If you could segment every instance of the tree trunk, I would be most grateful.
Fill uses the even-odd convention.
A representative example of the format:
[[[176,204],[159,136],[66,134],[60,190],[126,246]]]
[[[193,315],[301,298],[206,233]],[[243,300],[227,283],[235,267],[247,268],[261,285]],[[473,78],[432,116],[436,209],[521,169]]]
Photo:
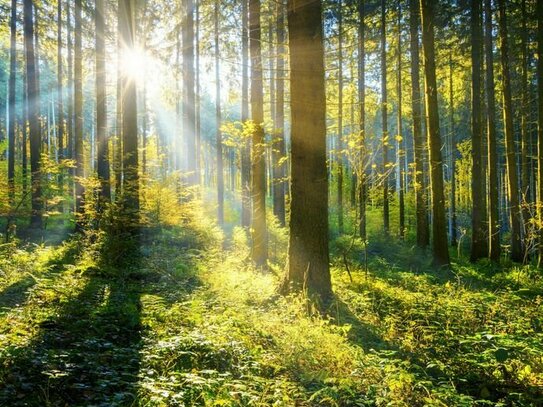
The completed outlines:
[[[219,225],[224,225],[224,179],[222,135],[221,128],[221,100],[220,77],[220,67],[219,34],[219,1],[215,0],[214,13],[214,34],[215,56],[215,79],[216,101],[216,149],[217,171],[217,183],[218,205],[218,221]]]
[[[34,52],[34,35],[33,12],[32,0],[24,0],[24,34],[26,57],[26,73],[27,81],[28,118],[30,133],[30,156],[31,178],[31,205],[32,209],[31,222],[31,227],[36,228],[41,228],[42,224],[42,206],[41,179],[41,166],[40,162],[41,146],[41,134],[39,120],[39,99],[40,95],[37,80],[37,71],[36,60]]]
[[[417,246],[420,248],[426,248],[429,244],[430,238],[428,216],[428,207],[426,190],[427,188],[427,178],[426,169],[424,164],[425,144],[422,128],[421,95],[420,90],[420,69],[419,46],[419,0],[410,0],[410,43],[411,65],[412,99],[413,131],[413,139],[415,166],[415,175],[416,213],[416,234]]]
[[[389,199],[388,192],[389,188],[388,181],[389,183],[388,147],[389,143],[388,126],[387,76],[386,33],[386,0],[381,0],[381,76],[381,85],[382,99],[381,103],[382,109],[382,141],[383,163],[383,224],[384,232],[388,234],[389,230]]]
[[[365,4],[364,0],[358,0],[358,12],[359,16],[358,35],[358,96],[360,115],[359,132],[360,130],[359,149],[358,187],[359,205],[359,234],[362,240],[366,241],[366,174],[367,156],[365,136],[365,56]]]
[[[122,83],[122,136],[123,158],[123,172],[124,172],[122,189],[124,212],[127,217],[128,224],[126,225],[129,232],[133,232],[139,224],[139,187],[138,164],[138,137],[137,114],[137,92],[135,80],[124,72],[121,79]],[[124,56],[134,48],[135,42],[134,11],[134,0],[119,0],[120,34]]]
[[[336,154],[337,192],[338,231],[340,235],[343,233],[344,226],[343,207],[343,177],[344,173],[343,166],[343,88],[343,30],[342,1],[340,0],[338,4],[338,50],[338,101],[337,120],[338,126]]]
[[[58,130],[57,134],[58,158],[59,162],[64,159],[64,151],[65,143],[64,145],[65,129],[64,117],[63,94],[63,72],[62,45],[62,2],[59,0],[57,6],[57,107],[58,121],[57,126]],[[64,184],[62,172],[60,173],[58,179],[60,192],[63,193]]]
[[[97,172],[101,187],[101,199],[106,202],[109,202],[111,198],[110,187],[109,158],[107,131],[106,74],[105,24],[105,15],[104,0],[96,0],[96,12],[95,17],[96,35],[96,122],[98,151],[97,154]]]
[[[261,45],[260,4],[260,0],[249,0],[249,35],[251,62],[251,112],[253,129],[252,136],[252,208],[252,258],[257,267],[267,267],[267,248],[268,244],[266,220],[266,186],[265,145],[263,125],[264,120],[263,103],[263,91]]]
[[[242,84],[241,117],[242,123],[245,127],[249,118],[249,61],[248,14],[248,0],[242,0],[242,66]],[[242,227],[249,228],[251,221],[251,198],[250,193],[251,185],[250,139],[248,137],[242,140],[243,145],[241,151],[241,173],[242,195],[242,210],[241,221]]]
[[[432,210],[433,220],[432,224],[433,242],[433,263],[437,266],[444,266],[450,264],[446,228],[445,205],[444,191],[439,118],[434,45],[434,24],[433,19],[435,14],[433,0],[421,0],[422,39],[424,60],[425,80],[425,94],[430,167],[430,177],[432,197]]]
[[[403,173],[402,169],[405,156],[402,127],[402,59],[401,38],[402,40],[401,31],[401,4],[399,1],[398,6],[398,38],[397,36],[398,44],[398,70],[397,74],[398,112],[398,119],[397,123],[398,131],[398,145],[397,150],[398,162],[399,188],[398,194],[399,202],[399,235],[402,240],[405,235],[405,204],[404,197],[405,189]]]
[[[453,70],[452,51],[449,56],[449,94],[450,116],[450,184],[450,240],[452,248],[457,246],[457,225],[456,202],[456,137],[455,114],[454,97],[453,74]]]
[[[185,141],[187,166],[187,184],[194,187],[197,183],[196,161],[195,118],[195,98],[194,57],[194,0],[183,0],[185,16],[185,23],[182,28],[183,70],[182,68],[183,80],[183,136]]]
[[[538,57],[537,70],[537,83],[538,105],[538,189],[538,218],[540,223],[543,222],[543,0],[537,0],[537,53]],[[538,246],[539,255],[538,264],[540,268],[543,267],[543,228],[540,227],[539,232],[539,248]]]
[[[285,134],[284,129],[285,125],[284,104],[285,91],[284,88],[285,63],[285,16],[284,5],[277,2],[276,7],[277,18],[276,23],[277,40],[276,57],[276,86],[275,109],[275,131],[274,136],[275,138],[273,151],[274,157],[274,164],[273,168],[274,172],[274,213],[278,220],[281,226],[285,226],[286,222],[285,215],[286,175],[286,157]]]
[[[195,103],[194,101],[195,109],[195,141],[196,175],[196,180],[199,186],[201,182],[201,128],[201,112],[200,107],[201,103],[200,92],[200,18],[200,0],[196,0],[195,5]]]
[[[491,0],[485,0],[485,40],[486,62],[486,87],[487,109],[487,135],[488,157],[488,184],[489,188],[488,207],[489,237],[489,256],[491,260],[498,262],[500,258],[500,240],[499,199],[497,141],[495,115],[495,104],[494,75],[493,68],[494,64],[493,57],[492,20]]]
[[[487,256],[488,252],[486,237],[485,212],[486,214],[486,196],[483,186],[484,173],[483,162],[482,112],[481,93],[481,49],[482,45],[481,32],[481,4],[480,0],[471,0],[471,50],[472,70],[471,91],[472,95],[471,114],[472,148],[471,154],[473,163],[472,170],[471,184],[472,194],[472,243],[470,259],[473,263],[479,259]]]
[[[81,0],[75,0],[75,9],[74,13],[75,17],[74,36],[74,113],[75,117],[74,140],[75,176],[76,214],[81,215],[83,211],[84,188],[81,181],[84,176],[83,125],[83,98],[82,75],[82,5]]]
[[[509,56],[505,1],[503,0],[498,0],[499,10],[499,34],[501,57],[504,116],[504,123],[506,154],[507,172],[509,191],[510,214],[511,226],[511,259],[520,263],[523,259],[521,235],[521,215],[518,192],[519,190],[516,159],[515,138],[513,124],[513,116],[511,90],[511,82],[509,68]]]
[[[291,289],[306,290],[311,297],[317,296],[323,303],[330,299],[332,292],[329,264],[328,231],[328,191],[326,153],[326,125],[325,116],[326,108],[324,76],[324,53],[322,27],[322,10],[320,1],[312,0],[302,3],[289,0],[288,5],[289,42],[290,48],[291,110],[292,119],[291,140],[292,144],[291,157],[291,186],[290,229],[287,272],[282,289],[286,293]]]
[[[11,204],[13,204],[15,192],[15,146],[16,94],[16,71],[17,67],[16,62],[17,57],[16,52],[16,38],[17,34],[16,30],[17,16],[17,0],[11,0],[11,7],[10,32],[10,62],[9,85],[8,108],[8,179],[9,199]]]

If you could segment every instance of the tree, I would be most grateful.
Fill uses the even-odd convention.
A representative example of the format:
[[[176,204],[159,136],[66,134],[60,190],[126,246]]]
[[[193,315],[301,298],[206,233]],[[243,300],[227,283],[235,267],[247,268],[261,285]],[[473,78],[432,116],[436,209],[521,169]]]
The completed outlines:
[[[365,135],[365,113],[366,109],[365,102],[365,14],[365,4],[364,0],[358,0],[358,14],[359,18],[358,31],[358,96],[360,115],[359,130],[360,134],[358,180],[359,212],[359,234],[362,240],[366,241],[366,167],[367,157]]]
[[[495,117],[495,105],[494,76],[493,67],[494,63],[493,58],[492,19],[491,0],[485,0],[485,39],[486,71],[486,92],[487,114],[487,135],[488,157],[488,182],[489,189],[488,206],[489,256],[491,260],[498,262],[500,257],[499,210],[498,158],[497,157],[497,141]]]
[[[263,124],[264,120],[263,103],[263,91],[261,45],[260,6],[260,0],[249,0],[249,46],[251,58],[251,105],[252,127],[252,180],[251,184],[252,200],[252,258],[257,267],[265,267],[267,263],[267,248],[268,244],[266,218],[266,178],[265,155],[265,145]]]
[[[415,183],[416,205],[416,231],[417,247],[424,248],[429,245],[430,234],[429,233],[428,212],[426,196],[426,172],[424,164],[424,159],[425,143],[422,128],[421,98],[420,89],[419,28],[419,0],[410,0],[410,44],[411,66],[412,98],[413,134],[413,138],[415,165]]]
[[[241,0],[242,6],[242,17],[241,21],[242,27],[242,32],[241,36],[242,42],[242,79],[241,102],[241,119],[244,126],[249,118],[249,47],[248,24],[248,0]],[[243,140],[241,155],[241,183],[242,195],[241,200],[242,206],[241,223],[244,228],[249,228],[251,221],[251,197],[250,193],[251,187],[251,170],[250,147],[250,141],[248,137]]]
[[[437,266],[445,266],[450,264],[446,231],[445,206],[441,146],[436,75],[434,41],[434,20],[435,13],[433,0],[420,0],[421,10],[422,36],[425,78],[425,93],[430,169],[430,177],[432,197],[432,210],[433,220],[432,224],[433,244],[433,263]]]
[[[343,146],[343,47],[343,26],[342,1],[339,0],[337,14],[338,12],[338,110],[337,121],[338,125],[337,130],[337,165],[336,169],[337,173],[337,200],[338,222],[338,230],[340,234],[342,234],[344,225],[343,210]]]
[[[498,0],[499,12],[499,27],[498,31],[501,55],[503,105],[505,142],[506,150],[506,157],[508,188],[509,193],[511,232],[511,260],[518,262],[523,261],[521,234],[521,216],[518,193],[519,189],[517,170],[515,142],[515,136],[513,126],[513,117],[511,87],[511,81],[509,69],[509,60],[508,37],[506,18],[506,9],[504,0]]]
[[[76,211],[77,214],[82,214],[83,208],[84,188],[82,182],[84,175],[83,126],[83,96],[82,73],[82,5],[81,0],[75,0],[74,7],[75,24],[74,29],[74,113],[75,117],[74,138],[75,177]]]
[[[65,129],[64,116],[63,93],[63,65],[62,50],[63,46],[62,35],[62,1],[58,0],[57,9],[57,109],[58,119],[57,127],[58,131],[57,135],[58,151],[58,158],[60,162],[64,157],[64,146]],[[64,184],[62,174],[59,175],[59,187],[62,192]]]
[[[290,211],[288,259],[286,274],[282,287],[283,292],[305,289],[309,294],[324,302],[331,298],[332,292],[329,264],[328,231],[328,190],[326,156],[326,124],[325,117],[326,109],[324,75],[324,53],[322,27],[322,7],[319,0],[309,0],[302,3],[288,0],[288,26],[290,51],[291,107],[292,126],[291,131],[291,202]]]
[[[471,87],[472,97],[471,113],[472,147],[472,189],[472,243],[470,259],[473,263],[483,257],[487,257],[488,251],[485,223],[486,211],[486,200],[483,185],[484,174],[483,163],[482,113],[481,92],[481,50],[482,46],[481,31],[481,4],[480,0],[471,0],[471,49],[472,71]]]
[[[122,124],[123,172],[124,174],[122,187],[123,207],[124,211],[129,223],[127,226],[130,232],[139,224],[139,187],[138,164],[138,140],[137,117],[137,92],[135,79],[129,75],[126,71],[122,71],[121,85]],[[119,26],[120,30],[119,34],[123,48],[122,54],[125,58],[133,51],[135,43],[134,10],[134,0],[119,0]]]
[[[543,0],[537,0],[537,53],[538,57],[537,70],[537,79],[538,109],[538,193],[538,218],[540,223],[539,236],[539,243],[538,252],[539,250],[538,264],[540,268],[543,266],[543,229],[540,224],[543,223]]]
[[[388,126],[387,76],[386,34],[386,0],[381,0],[381,33],[380,37],[381,45],[381,88],[382,98],[381,102],[382,110],[382,141],[383,163],[383,225],[385,233],[389,233],[389,208],[388,183],[389,179],[388,174],[389,170],[388,165],[388,147],[389,143]]]
[[[273,158],[274,164],[273,168],[274,176],[273,203],[274,214],[277,218],[281,226],[285,226],[285,206],[286,184],[285,180],[286,176],[286,156],[285,133],[284,129],[285,125],[284,103],[285,93],[284,77],[285,73],[285,15],[283,3],[276,3],[276,10],[277,15],[276,26],[277,37],[276,74],[276,86],[275,109],[275,115],[274,120],[275,124],[274,141]]]
[[[8,111],[8,119],[9,123],[8,128],[8,184],[10,201],[13,202],[15,191],[15,138],[16,104],[16,71],[17,67],[16,58],[16,44],[17,4],[16,0],[11,0],[11,7],[10,30],[10,67],[9,80]]]
[[[24,34],[26,61],[26,89],[28,104],[28,120],[29,124],[31,181],[31,205],[32,209],[31,224],[32,228],[41,228],[42,224],[42,199],[40,154],[41,156],[41,134],[39,120],[39,102],[40,94],[36,76],[37,70],[34,48],[34,38],[33,9],[32,0],[24,0]]]
[[[187,169],[188,173],[187,182],[189,186],[193,186],[197,184],[196,151],[195,126],[195,84],[194,61],[194,0],[183,0],[184,10],[184,23],[182,27],[183,61],[182,78],[183,76],[183,134],[186,144],[186,150]]]
[[[399,188],[398,194],[399,202],[399,236],[403,239],[405,235],[405,202],[404,198],[405,188],[404,184],[403,163],[405,156],[402,127],[402,52],[401,43],[402,39],[401,24],[401,3],[398,1],[398,22],[397,20],[398,35],[397,39],[398,43],[397,55],[398,61],[397,70],[397,88],[398,98],[397,139],[398,146],[397,150],[398,162]]]
[[[220,81],[219,26],[219,0],[215,0],[214,11],[214,34],[215,56],[215,80],[216,102],[216,112],[215,116],[216,120],[216,149],[217,171],[218,216],[218,223],[223,226],[224,220],[224,179],[223,156],[223,147],[221,125],[221,94]]]
[[[95,22],[96,28],[96,35],[95,39],[96,43],[96,119],[97,141],[98,148],[97,155],[97,173],[101,186],[101,199],[106,202],[111,200],[110,185],[109,156],[109,152],[107,136],[106,74],[105,26],[105,15],[104,0],[96,0]]]

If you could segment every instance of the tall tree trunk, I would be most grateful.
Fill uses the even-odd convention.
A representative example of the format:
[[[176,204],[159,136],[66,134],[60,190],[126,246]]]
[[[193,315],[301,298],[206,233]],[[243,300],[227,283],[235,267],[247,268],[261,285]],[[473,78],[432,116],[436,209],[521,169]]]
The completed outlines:
[[[389,233],[389,184],[388,147],[389,143],[388,126],[388,111],[387,88],[387,66],[386,43],[386,0],[381,0],[381,33],[380,37],[381,45],[381,85],[382,99],[381,103],[382,111],[382,141],[383,163],[383,226],[385,233]]]
[[[482,45],[481,32],[481,4],[480,0],[471,0],[471,51],[472,69],[471,92],[472,96],[471,115],[472,147],[471,155],[473,164],[472,167],[471,188],[472,196],[472,243],[470,259],[473,263],[481,258],[486,257],[488,253],[485,220],[486,196],[483,186],[484,171],[483,166],[482,110],[481,95],[481,49]]]
[[[449,56],[449,87],[450,131],[449,144],[450,152],[450,231],[450,240],[452,248],[457,246],[457,225],[456,202],[456,137],[455,114],[454,96],[453,75],[453,68],[452,51]]]
[[[66,1],[67,39],[67,54],[68,59],[67,64],[67,107],[67,144],[67,151],[66,158],[74,159],[74,97],[73,90],[74,92],[73,83],[73,62],[72,23],[70,1]],[[73,184],[70,183],[69,188],[71,193],[73,191]],[[74,170],[72,169],[70,174],[74,175]]]
[[[216,150],[217,172],[217,183],[218,205],[218,223],[223,226],[224,223],[224,179],[223,156],[223,148],[221,126],[221,100],[220,77],[220,61],[219,38],[219,0],[215,0],[214,13],[214,35],[215,57],[215,79],[216,101]]]
[[[137,114],[137,91],[135,79],[123,72],[122,79],[122,136],[123,158],[123,173],[124,173],[122,190],[124,211],[128,221],[127,227],[130,232],[134,231],[139,224],[139,187],[138,164],[138,137]],[[123,47],[123,55],[125,55],[133,49],[135,44],[134,7],[134,0],[119,0],[120,34]]]
[[[17,67],[16,60],[16,38],[17,34],[16,30],[17,16],[17,0],[11,0],[11,7],[10,32],[10,62],[9,85],[8,108],[8,186],[10,203],[13,204],[15,192],[15,185],[14,181],[15,177],[15,146],[16,94],[16,71]]]
[[[398,1],[398,38],[397,36],[398,44],[398,70],[397,74],[398,112],[398,119],[397,123],[398,131],[398,145],[397,150],[398,162],[399,188],[398,194],[399,200],[399,235],[403,240],[405,233],[405,205],[404,196],[405,190],[403,168],[403,162],[405,158],[405,154],[402,127],[402,53],[401,42],[402,38],[401,27],[401,3]]]
[[[367,156],[365,136],[365,56],[365,4],[364,0],[358,0],[358,13],[359,17],[358,32],[358,95],[360,118],[359,129],[360,133],[359,144],[359,152],[358,185],[359,207],[359,234],[362,240],[366,241],[366,174]]]
[[[105,13],[104,0],[96,0],[95,4],[96,8],[95,16],[96,34],[95,40],[96,42],[96,118],[97,140],[98,147],[97,156],[97,173],[101,186],[101,199],[106,202],[109,202],[111,198],[110,185],[109,156],[109,152],[107,134],[107,112],[106,89],[106,60],[105,37],[106,26],[105,25]]]
[[[289,42],[290,50],[291,108],[292,121],[291,138],[292,145],[291,156],[291,184],[290,229],[287,269],[282,291],[287,292],[291,289],[299,290],[304,289],[312,296],[316,296],[325,303],[331,296],[332,290],[329,266],[328,229],[328,190],[326,156],[326,124],[325,117],[326,107],[324,77],[324,53],[322,27],[322,8],[319,0],[311,0],[301,3],[289,0],[288,5]]]
[[[415,176],[416,214],[416,234],[417,246],[421,248],[425,248],[429,245],[430,239],[428,216],[427,190],[427,178],[426,169],[424,164],[425,146],[424,136],[422,130],[421,94],[420,91],[420,68],[419,45],[419,0],[410,0],[410,43],[411,65],[412,98],[413,132],[413,139],[415,166]]]
[[[248,0],[241,0],[242,6],[242,72],[242,86],[241,109],[241,119],[244,126],[249,118],[249,48],[248,25]],[[243,145],[241,151],[241,173],[242,195],[242,210],[241,221],[242,227],[249,228],[251,221],[251,198],[250,194],[251,174],[250,145],[250,139],[248,137],[242,141]]]
[[[430,175],[432,198],[432,210],[433,220],[432,224],[433,244],[433,263],[437,266],[450,265],[446,228],[445,205],[441,148],[441,139],[440,132],[436,75],[434,41],[434,24],[433,20],[435,13],[433,0],[421,0],[422,43],[423,47],[425,78],[425,94],[430,167]]]
[[[252,185],[252,258],[257,267],[266,267],[267,261],[268,242],[266,220],[266,182],[265,145],[263,124],[264,120],[263,103],[263,91],[261,45],[260,0],[249,0],[249,44],[251,59],[251,113],[253,125],[252,140]]]
[[[84,176],[83,125],[83,99],[82,76],[82,5],[81,0],[75,0],[75,22],[74,33],[75,37],[74,42],[74,113],[75,117],[74,140],[75,174],[76,214],[81,215],[83,211],[84,188],[81,181]]]
[[[489,242],[489,256],[491,260],[498,262],[500,258],[500,234],[499,229],[500,225],[499,214],[499,198],[497,142],[495,115],[495,107],[494,72],[492,28],[492,17],[491,0],[485,0],[485,43],[486,65],[486,91],[487,113],[488,178],[489,193],[488,202]]]
[[[200,105],[201,107],[200,86],[200,9],[200,0],[196,0],[195,5],[195,103],[194,101],[195,108],[195,141],[196,175],[196,180],[199,186],[201,182],[201,156],[202,152],[201,145],[201,112]]]
[[[194,62],[194,0],[183,0],[184,5],[185,19],[182,30],[183,58],[183,136],[185,140],[186,149],[187,171],[188,173],[187,182],[189,186],[194,186],[197,184],[196,165],[195,115],[195,91]]]
[[[276,86],[275,109],[275,129],[274,138],[275,138],[273,151],[274,157],[274,164],[273,168],[274,172],[274,214],[277,218],[281,226],[285,226],[286,222],[285,216],[286,174],[286,151],[284,126],[285,128],[284,101],[285,93],[284,86],[285,64],[285,16],[284,5],[277,2],[276,7],[277,18],[276,23],[277,40],[276,57]]]
[[[499,38],[501,54],[502,80],[503,92],[504,120],[507,172],[509,191],[510,214],[511,224],[511,259],[520,263],[523,259],[521,235],[521,215],[518,192],[519,190],[516,159],[515,138],[513,124],[513,116],[511,90],[511,82],[509,68],[509,60],[508,39],[505,2],[504,0],[498,0],[499,10]]]
[[[25,71],[23,78],[23,120],[22,151],[22,186],[23,196],[27,196],[28,180],[28,153],[27,149],[28,145],[28,128],[29,118],[28,93],[27,95],[28,85],[27,75]],[[26,54],[26,39],[24,47]]]
[[[530,110],[528,98],[528,31],[526,22],[527,18],[526,5],[526,0],[521,0],[521,27],[520,31],[521,37],[521,107],[520,111],[521,127],[521,199],[521,207],[525,240],[527,242],[530,227],[530,205],[532,201],[530,183],[530,135],[528,129],[528,114]],[[525,253],[524,259],[527,259],[528,253]],[[527,246],[524,250],[528,250]]]
[[[64,159],[64,151],[65,143],[64,145],[65,129],[64,117],[63,94],[63,68],[62,47],[63,43],[62,38],[62,1],[58,0],[57,9],[57,107],[58,121],[57,126],[58,130],[57,134],[58,158],[59,162]],[[58,179],[60,192],[63,193],[64,185],[63,176],[61,172]]]
[[[26,57],[26,74],[28,106],[28,117],[30,133],[30,155],[31,177],[31,205],[32,209],[31,224],[32,228],[40,228],[42,225],[42,213],[41,170],[40,158],[41,150],[41,134],[39,120],[39,101],[40,95],[36,76],[37,72],[36,60],[34,52],[34,35],[33,12],[32,0],[24,0],[24,34]]]
[[[337,203],[338,225],[338,229],[339,235],[343,233],[344,226],[343,207],[343,177],[344,173],[343,164],[343,26],[342,5],[342,1],[340,0],[338,4],[338,58],[338,110],[337,121],[338,125],[337,144],[336,168],[337,174]]]
[[[538,216],[539,222],[543,222],[543,0],[537,0],[537,53],[538,57],[537,70],[537,84],[538,106],[538,190]],[[540,268],[543,267],[543,228],[540,228],[539,233],[539,245],[538,249],[539,253],[538,264]]]

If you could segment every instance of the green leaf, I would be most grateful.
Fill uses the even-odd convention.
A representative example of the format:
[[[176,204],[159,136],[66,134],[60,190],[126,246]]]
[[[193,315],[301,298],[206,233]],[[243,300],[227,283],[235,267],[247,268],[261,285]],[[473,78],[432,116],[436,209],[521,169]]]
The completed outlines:
[[[500,348],[495,351],[495,357],[498,362],[501,363],[505,362],[509,357],[509,354],[506,348]]]

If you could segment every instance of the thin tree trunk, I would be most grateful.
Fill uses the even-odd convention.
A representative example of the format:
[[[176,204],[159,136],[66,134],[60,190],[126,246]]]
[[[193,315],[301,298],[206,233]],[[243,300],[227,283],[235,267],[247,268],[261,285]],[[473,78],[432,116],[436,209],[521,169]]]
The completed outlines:
[[[182,28],[183,62],[183,67],[182,71],[183,77],[183,136],[185,141],[186,151],[185,155],[187,162],[187,182],[189,186],[195,186],[197,183],[196,162],[195,117],[195,87],[194,64],[194,0],[183,0],[185,11],[185,23]]]
[[[75,124],[74,141],[75,163],[75,174],[76,214],[81,215],[83,211],[84,188],[81,181],[84,176],[84,162],[83,139],[83,99],[82,76],[82,8],[81,0],[75,0],[75,23],[74,32],[75,36],[74,45],[74,104]]]
[[[336,149],[337,153],[336,157],[337,185],[337,201],[338,227],[338,231],[340,235],[343,233],[344,226],[343,207],[343,177],[344,173],[343,164],[343,26],[342,5],[342,1],[340,0],[338,4],[338,50],[338,99],[337,122],[338,124],[337,145]]]
[[[291,80],[291,109],[292,121],[291,140],[292,144],[290,229],[287,270],[282,292],[287,292],[291,290],[306,290],[310,296],[315,296],[324,303],[331,297],[332,291],[329,267],[328,228],[328,190],[326,156],[326,124],[325,117],[326,107],[324,77],[324,53],[322,27],[322,10],[320,1],[312,0],[302,3],[288,0],[288,13]]]
[[[399,234],[401,239],[403,239],[405,235],[405,204],[404,197],[405,189],[403,173],[402,169],[403,165],[402,163],[405,158],[405,154],[402,127],[402,59],[401,38],[402,40],[401,31],[401,3],[398,1],[398,38],[397,36],[398,44],[398,75],[397,79],[398,107],[398,119],[397,123],[398,131],[398,146],[397,150],[398,160],[399,189],[398,193],[399,197]]]
[[[451,182],[450,191],[450,240],[452,248],[457,246],[457,225],[456,202],[456,137],[455,114],[454,96],[453,75],[453,70],[452,51],[449,56],[449,94],[450,116],[450,184]]]
[[[366,174],[367,156],[365,136],[365,56],[365,4],[364,0],[358,0],[358,13],[359,17],[358,32],[358,96],[360,116],[359,130],[360,134],[358,180],[359,210],[359,234],[362,240],[366,241]]]
[[[492,28],[492,19],[491,0],[485,0],[485,40],[486,62],[486,87],[487,109],[488,171],[489,190],[488,205],[489,237],[489,256],[491,260],[498,262],[500,258],[500,234],[499,229],[500,225],[499,214],[499,199],[497,141],[495,115],[495,107],[494,72]]]
[[[383,163],[383,226],[385,233],[389,233],[389,199],[388,192],[389,188],[388,181],[389,183],[388,147],[389,143],[388,126],[387,76],[386,34],[386,0],[381,0],[381,76],[381,87],[382,99],[381,103],[382,113],[382,141]]]
[[[434,24],[433,19],[435,14],[433,0],[421,0],[422,41],[423,47],[425,78],[425,94],[430,167],[430,175],[432,198],[432,210],[433,220],[432,224],[433,240],[433,263],[437,266],[444,266],[450,264],[446,228],[445,205],[441,148],[441,141],[439,119],[434,42]]]
[[[427,185],[427,179],[426,168],[424,164],[425,144],[422,128],[421,95],[420,90],[420,68],[419,45],[419,0],[410,0],[410,43],[411,65],[412,98],[413,132],[413,140],[415,164],[415,172],[414,177],[416,200],[416,234],[417,246],[421,248],[426,248],[430,242],[429,224],[428,220]]]
[[[201,107],[200,86],[200,20],[200,0],[196,0],[195,3],[195,103],[195,141],[196,175],[196,180],[199,186],[201,182],[201,140],[201,112],[200,105]]]
[[[245,127],[249,118],[249,50],[248,25],[248,0],[241,0],[242,4],[242,84],[241,117],[242,123]],[[251,221],[251,198],[250,194],[251,174],[250,145],[250,140],[248,137],[242,141],[243,145],[241,151],[241,172],[242,194],[242,210],[241,221],[242,227],[249,228]]]
[[[481,56],[482,40],[480,35],[481,31],[481,4],[480,0],[471,0],[471,52],[472,68],[471,91],[472,102],[471,107],[472,155],[472,174],[471,181],[472,203],[472,242],[470,260],[474,262],[481,258],[486,257],[488,253],[485,222],[486,206],[485,192],[483,185],[484,174],[483,161],[482,113],[481,92]]]
[[[58,124],[57,122],[58,130],[57,136],[58,148],[58,159],[60,163],[64,158],[64,151],[65,143],[64,145],[65,129],[64,117],[63,94],[63,68],[62,47],[63,43],[62,38],[62,2],[59,0],[57,7],[57,104]],[[64,185],[63,174],[61,172],[58,179],[60,192],[63,193]]]
[[[105,16],[104,0],[96,0],[96,12],[95,17],[96,35],[96,122],[98,151],[97,152],[97,172],[101,187],[101,199],[105,202],[109,202],[111,198],[110,185],[109,156],[109,152],[107,134],[107,112],[106,89],[106,62],[105,33],[106,29]]]
[[[251,111],[253,131],[252,136],[252,180],[251,184],[252,202],[252,258],[257,267],[266,267],[267,263],[268,239],[267,235],[266,214],[266,174],[265,145],[263,124],[264,120],[263,103],[263,91],[261,45],[260,6],[260,0],[249,0],[249,37],[251,61]]]
[[[505,2],[504,0],[498,0],[499,10],[499,35],[501,55],[502,79],[503,92],[504,122],[506,152],[507,172],[509,191],[510,214],[511,226],[511,259],[520,263],[523,259],[521,235],[521,213],[518,194],[519,190],[516,159],[515,138],[513,124],[513,116],[511,90],[511,82],[509,70],[509,60],[508,39]]]
[[[537,53],[538,57],[537,70],[537,83],[538,105],[538,189],[538,216],[539,222],[543,222],[543,0],[537,0]],[[543,228],[540,227],[539,232],[539,245],[538,249],[539,255],[538,264],[540,268],[543,267]]]
[[[10,32],[10,65],[9,82],[8,111],[8,179],[9,199],[11,204],[13,204],[15,193],[15,146],[16,94],[16,71],[17,67],[16,60],[16,38],[17,34],[16,30],[17,16],[17,0],[11,0],[11,7]]]
[[[221,125],[221,100],[220,77],[220,61],[219,38],[219,0],[215,0],[214,13],[214,35],[215,57],[215,74],[216,106],[216,150],[217,172],[217,184],[218,206],[218,223],[223,226],[224,222],[224,180],[223,151]]]

